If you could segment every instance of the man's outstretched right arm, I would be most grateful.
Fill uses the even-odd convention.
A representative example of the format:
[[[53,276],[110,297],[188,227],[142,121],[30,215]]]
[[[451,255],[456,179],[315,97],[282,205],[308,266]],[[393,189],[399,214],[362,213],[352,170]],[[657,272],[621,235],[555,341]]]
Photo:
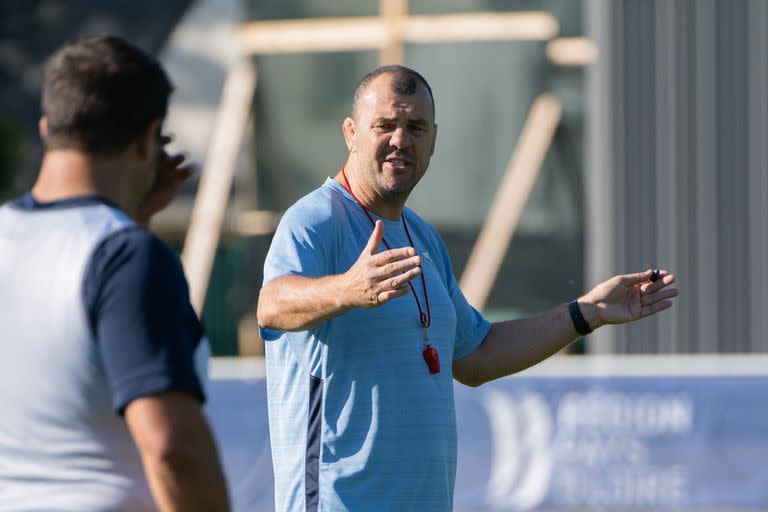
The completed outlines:
[[[408,283],[421,273],[420,258],[411,247],[401,248],[378,252],[383,236],[383,222],[377,221],[369,241],[354,265],[346,273],[316,278],[311,278],[298,275],[286,275],[270,281],[262,290],[259,298],[257,315],[260,326],[267,329],[281,331],[298,331],[310,329],[332,318],[355,308],[374,308],[409,292]]]

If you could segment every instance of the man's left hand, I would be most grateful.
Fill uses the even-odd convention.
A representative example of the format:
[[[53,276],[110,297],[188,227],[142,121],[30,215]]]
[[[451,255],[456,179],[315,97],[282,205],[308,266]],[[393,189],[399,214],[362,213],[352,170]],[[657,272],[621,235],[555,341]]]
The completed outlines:
[[[672,299],[678,295],[678,290],[667,286],[675,282],[675,276],[664,270],[659,271],[659,279],[655,282],[651,282],[652,270],[646,272],[616,276],[598,285],[578,300],[586,320],[593,329],[606,324],[620,324],[640,319],[654,314],[669,308],[673,305]]]
[[[137,223],[147,228],[152,216],[167,206],[178,193],[182,185],[195,174],[196,166],[191,162],[184,163],[186,158],[184,154],[171,155],[161,148],[157,171],[151,187],[141,204],[137,216]],[[171,137],[163,135],[160,142],[163,147],[172,141]]]

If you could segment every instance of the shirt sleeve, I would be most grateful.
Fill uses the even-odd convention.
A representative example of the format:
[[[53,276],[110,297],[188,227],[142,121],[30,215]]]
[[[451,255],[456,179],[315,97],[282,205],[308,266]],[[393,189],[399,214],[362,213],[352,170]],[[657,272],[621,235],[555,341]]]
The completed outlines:
[[[483,317],[481,313],[469,304],[462,292],[455,277],[447,250],[439,236],[436,232],[438,248],[447,281],[446,285],[456,313],[456,323],[455,342],[453,356],[454,361],[461,359],[472,353],[484,340],[493,325]]]
[[[329,273],[326,245],[331,237],[329,215],[318,208],[302,208],[303,205],[299,204],[286,211],[273,237],[264,265],[264,285],[277,278],[287,275],[300,275],[306,277],[321,277]]]
[[[85,276],[83,290],[86,309],[106,374],[111,386],[114,409],[121,415],[131,400],[167,390],[185,391],[205,400],[200,380],[195,369],[195,353],[203,337],[202,328],[190,303],[187,285],[179,260],[169,248],[152,234],[142,229],[132,228],[115,233],[100,243],[93,254]]]
[[[328,252],[328,246],[333,238],[333,225],[330,213],[312,205],[305,205],[301,202],[286,211],[273,237],[264,265],[264,285],[275,279],[288,275],[299,275],[305,277],[316,278],[332,274]],[[267,341],[272,341],[282,336],[283,332],[260,327],[260,336]]]

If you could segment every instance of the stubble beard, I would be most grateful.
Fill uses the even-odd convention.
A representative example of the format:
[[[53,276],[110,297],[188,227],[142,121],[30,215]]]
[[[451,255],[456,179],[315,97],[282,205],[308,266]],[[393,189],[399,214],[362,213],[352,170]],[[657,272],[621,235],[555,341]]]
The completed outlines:
[[[389,202],[396,203],[404,203],[420,179],[415,176],[415,168],[411,173],[406,180],[401,180],[395,175],[389,175],[384,172],[383,165],[373,171],[373,180],[376,184],[376,192],[384,199]]]

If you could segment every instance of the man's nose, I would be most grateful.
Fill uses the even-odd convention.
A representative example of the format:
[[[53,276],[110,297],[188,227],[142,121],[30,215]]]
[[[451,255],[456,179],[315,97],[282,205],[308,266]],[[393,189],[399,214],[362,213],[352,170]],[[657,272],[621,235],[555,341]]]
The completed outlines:
[[[410,144],[411,140],[409,135],[404,127],[398,127],[393,131],[390,141],[390,146],[398,148],[402,148],[406,147]]]

